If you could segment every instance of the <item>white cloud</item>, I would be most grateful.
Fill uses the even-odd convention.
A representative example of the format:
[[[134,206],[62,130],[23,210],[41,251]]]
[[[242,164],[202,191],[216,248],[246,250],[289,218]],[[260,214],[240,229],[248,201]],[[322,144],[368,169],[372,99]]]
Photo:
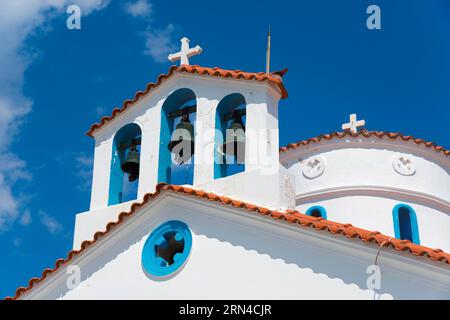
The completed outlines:
[[[0,175],[3,175],[7,183],[13,184],[19,180],[31,180],[32,178],[31,174],[27,170],[26,166],[26,162],[16,156],[15,154],[4,151],[0,156],[0,164],[1,162],[0,171]]]
[[[81,181],[77,188],[81,191],[89,191],[91,186],[92,181],[93,169],[93,157],[86,155],[82,153],[77,155],[75,159],[76,161],[75,165],[76,171],[75,169],[74,175]]]
[[[110,0],[2,0],[0,7],[0,36],[1,42],[0,51],[0,160],[15,160],[6,164],[14,166],[6,169],[0,167],[0,231],[6,229],[17,218],[20,202],[13,193],[12,187],[17,180],[30,178],[32,176],[27,172],[25,162],[7,150],[14,138],[18,133],[25,116],[32,110],[33,101],[28,97],[24,96],[22,89],[24,84],[24,73],[34,58],[33,49],[24,46],[26,39],[40,30],[48,30],[49,22],[57,15],[66,15],[66,9],[69,4],[78,4],[82,11],[82,16],[86,16],[96,10],[102,9],[108,4]]]
[[[173,51],[177,49],[172,40],[173,34],[175,28],[173,24],[169,24],[166,28],[154,28],[150,26],[143,34],[145,41],[145,47],[144,54],[150,56],[158,63],[164,63],[168,61],[167,56]],[[149,17],[153,14],[153,4],[147,0],[135,0],[135,1],[126,3],[124,7],[126,12],[130,15],[136,18]]]
[[[145,44],[146,49],[145,49],[144,53],[151,56],[156,62],[161,63],[168,62],[167,58],[170,53],[177,50],[176,46],[173,43],[172,39],[175,28],[173,24],[169,24],[165,29],[159,30],[158,29],[154,30],[150,29],[145,32],[146,43]]]
[[[38,215],[41,223],[47,230],[50,233],[55,235],[60,233],[64,230],[62,225],[57,219],[43,211],[39,211]]]
[[[0,174],[0,231],[3,231],[9,228],[12,222],[17,218],[18,214],[19,201],[13,196],[11,189],[9,185],[5,183],[5,176]]]
[[[16,134],[24,116],[30,112],[32,104],[30,100],[20,95],[20,93],[1,93],[6,89],[6,85],[1,89],[0,87],[0,152],[4,150],[9,145]],[[0,86],[1,86],[8,81],[2,81],[1,71],[0,73]],[[3,69],[3,65],[0,60],[0,65]]]
[[[9,228],[19,215],[20,200],[16,198],[13,194],[11,187],[18,180],[31,180],[31,174],[26,169],[26,163],[15,155],[4,150],[0,155],[0,163],[2,164],[0,167],[0,231],[3,231]]]
[[[32,223],[32,219],[31,214],[29,211],[30,210],[26,210],[22,216],[20,217],[20,221],[19,221],[21,225],[26,226],[30,225]]]
[[[126,12],[134,17],[147,17],[151,15],[153,5],[149,2],[146,0],[139,0],[125,4],[125,8]]]

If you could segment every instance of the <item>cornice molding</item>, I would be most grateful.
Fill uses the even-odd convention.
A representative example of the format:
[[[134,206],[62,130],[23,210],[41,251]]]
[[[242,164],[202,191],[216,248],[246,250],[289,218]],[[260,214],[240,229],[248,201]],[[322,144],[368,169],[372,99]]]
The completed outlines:
[[[333,198],[359,195],[378,196],[383,197],[408,199],[409,201],[436,208],[449,214],[450,214],[450,202],[437,196],[402,188],[372,185],[355,185],[353,186],[342,186],[322,189],[306,192],[296,194],[296,203],[315,201],[325,198]]]

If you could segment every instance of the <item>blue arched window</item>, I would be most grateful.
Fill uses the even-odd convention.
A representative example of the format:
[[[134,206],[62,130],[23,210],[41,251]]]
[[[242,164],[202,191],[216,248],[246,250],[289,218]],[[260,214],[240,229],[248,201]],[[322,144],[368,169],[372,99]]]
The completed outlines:
[[[307,215],[315,217],[322,217],[323,219],[327,219],[327,213],[325,208],[321,206],[315,206],[311,207],[307,210],[306,215]]]
[[[192,235],[188,227],[185,223],[178,221],[169,221],[156,228],[150,235],[146,241],[142,253],[142,265],[145,271],[150,275],[156,277],[165,277],[180,269],[186,262],[189,256],[192,244]]]
[[[409,240],[416,244],[420,244],[419,236],[417,219],[416,214],[412,207],[408,205],[404,204],[399,204],[394,207],[393,212],[393,219],[395,235],[396,238],[404,240]]]
[[[245,136],[246,114],[246,102],[243,94],[234,93],[223,98],[217,106],[216,115],[216,129],[214,155],[214,178],[217,179],[225,177],[245,171]],[[233,143],[226,143],[230,150],[226,151],[226,146],[224,149],[224,143],[227,142],[227,133],[229,141],[237,141]],[[237,143],[238,137],[244,137],[244,143]]]
[[[195,131],[196,113],[196,98],[195,94],[191,89],[183,88],[175,91],[169,95],[162,106],[161,115],[160,148],[159,146],[158,183],[161,182],[176,184],[193,184],[193,180],[194,156],[187,161],[182,163],[176,163],[176,161],[171,161],[174,159],[173,154],[169,151],[168,146],[173,136],[175,130],[182,117],[180,110],[189,110],[188,121],[193,125]],[[190,150],[193,154],[195,150]]]
[[[141,142],[141,128],[136,123],[130,123],[121,128],[115,135],[113,140],[111,164],[110,169],[110,179],[109,190],[108,205],[113,205],[136,199],[137,198],[138,180],[138,176],[132,177],[124,173],[124,169],[123,164],[133,146],[138,155],[137,163],[139,160],[140,155],[139,148]]]

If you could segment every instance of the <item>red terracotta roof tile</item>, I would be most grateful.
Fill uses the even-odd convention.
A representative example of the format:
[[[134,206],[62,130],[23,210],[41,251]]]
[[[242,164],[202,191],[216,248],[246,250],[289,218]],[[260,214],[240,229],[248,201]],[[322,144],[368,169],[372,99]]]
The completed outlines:
[[[433,249],[412,243],[407,240],[401,240],[384,235],[377,231],[371,231],[354,227],[350,224],[344,224],[331,221],[306,215],[294,210],[288,210],[284,212],[275,211],[262,207],[223,196],[219,196],[215,194],[186,187],[162,183],[157,185],[155,193],[149,193],[145,195],[142,202],[133,204],[129,212],[124,212],[120,213],[117,221],[108,223],[106,227],[105,231],[100,231],[94,234],[93,240],[82,242],[80,250],[71,250],[68,254],[67,258],[57,260],[53,269],[45,269],[40,278],[32,278],[29,282],[27,287],[19,287],[16,291],[14,297],[6,297],[5,300],[17,299],[26,292],[32,289],[34,285],[43,281],[51,274],[55,272],[62,266],[70,262],[73,258],[78,256],[106,235],[113,229],[121,224],[129,217],[133,215],[163,191],[169,191],[182,194],[189,196],[194,196],[218,202],[218,203],[248,210],[264,216],[268,216],[278,221],[290,223],[302,227],[311,227],[319,231],[327,231],[333,234],[340,234],[350,238],[358,238],[363,241],[391,247],[400,252],[407,251],[416,256],[425,256],[434,261],[450,264],[450,254],[440,249]]]
[[[244,72],[239,70],[225,70],[217,67],[213,68],[209,68],[192,65],[183,65],[179,66],[172,66],[167,74],[161,74],[158,78],[156,83],[149,83],[144,91],[138,91],[135,95],[133,99],[124,101],[121,108],[114,108],[111,116],[102,117],[100,122],[92,125],[86,135],[93,136],[93,132],[113,119],[118,115],[130,107],[142,97],[143,97],[152,90],[159,86],[162,82],[169,78],[175,73],[187,73],[212,76],[213,77],[231,78],[264,82],[264,81],[271,82],[279,88],[283,99],[287,98],[288,94],[281,77],[287,72],[287,68],[281,71],[268,74],[263,72],[257,73]]]
[[[432,142],[429,142],[422,139],[416,138],[412,136],[406,136],[400,133],[396,133],[381,131],[374,131],[362,130],[356,133],[353,133],[349,131],[340,132],[336,132],[329,134],[325,134],[305,140],[299,141],[295,143],[291,143],[284,147],[281,147],[279,151],[282,152],[286,152],[290,150],[309,145],[315,143],[320,143],[322,140],[327,141],[334,139],[341,139],[347,136],[356,138],[357,137],[375,137],[381,139],[386,137],[390,139],[395,140],[399,139],[402,141],[407,142],[411,141],[418,145],[423,145],[429,148],[433,148],[436,152],[440,152],[446,156],[450,156],[450,150],[446,150],[443,146],[439,146]]]

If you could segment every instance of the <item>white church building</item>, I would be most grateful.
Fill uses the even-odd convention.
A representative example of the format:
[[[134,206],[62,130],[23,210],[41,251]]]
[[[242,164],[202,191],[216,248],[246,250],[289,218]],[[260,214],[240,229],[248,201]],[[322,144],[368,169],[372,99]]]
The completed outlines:
[[[87,134],[95,140],[95,150],[90,210],[76,215],[73,250],[36,278],[31,279],[26,287],[20,287],[10,299],[450,299],[450,151],[433,143],[398,133],[365,130],[364,122],[351,115],[341,132],[327,134],[279,147],[278,101],[289,97],[282,78],[286,71],[253,73],[189,65],[189,58],[201,52],[201,47],[189,48],[189,40],[184,38],[181,52],[170,56],[171,60],[181,59],[181,66],[174,66],[108,116],[92,126]]]

